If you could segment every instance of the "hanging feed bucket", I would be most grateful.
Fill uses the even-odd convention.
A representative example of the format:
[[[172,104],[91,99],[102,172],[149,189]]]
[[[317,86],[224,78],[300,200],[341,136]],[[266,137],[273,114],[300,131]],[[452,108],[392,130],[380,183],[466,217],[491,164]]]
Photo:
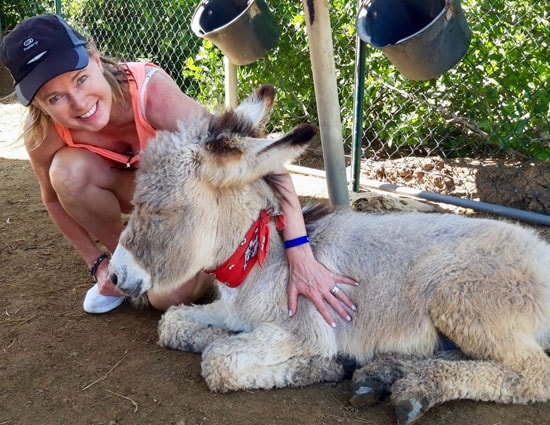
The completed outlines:
[[[366,0],[360,5],[356,24],[357,34],[361,40],[381,50],[402,74],[411,80],[428,80],[438,77],[458,63],[465,55],[471,39],[471,33],[460,5],[460,0]]]
[[[220,49],[229,59],[233,63],[237,65],[249,64],[262,57],[278,43],[280,31],[273,16],[263,0],[202,0],[192,19],[191,28],[197,36],[208,39]]]

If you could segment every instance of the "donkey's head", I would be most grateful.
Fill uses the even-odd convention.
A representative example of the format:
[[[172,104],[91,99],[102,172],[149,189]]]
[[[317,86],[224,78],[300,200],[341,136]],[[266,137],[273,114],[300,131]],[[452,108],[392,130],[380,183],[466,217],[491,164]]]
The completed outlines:
[[[284,167],[284,163],[297,157],[317,131],[311,125],[302,125],[280,138],[262,138],[264,127],[271,112],[275,93],[273,86],[264,85],[258,89],[235,109],[218,116],[204,118],[191,124],[183,125],[174,133],[163,132],[150,142],[142,154],[137,177],[137,185],[133,201],[135,208],[121,237],[110,264],[111,280],[126,294],[137,297],[153,287],[158,290],[171,288],[183,284],[201,270],[215,266],[229,253],[233,251],[261,210],[268,208],[278,209],[278,195],[262,178]]]

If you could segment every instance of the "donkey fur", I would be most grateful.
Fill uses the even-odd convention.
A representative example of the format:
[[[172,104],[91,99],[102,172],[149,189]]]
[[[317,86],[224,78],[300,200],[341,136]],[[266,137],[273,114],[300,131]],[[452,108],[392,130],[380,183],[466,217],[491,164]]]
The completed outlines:
[[[544,351],[550,349],[550,246],[529,229],[502,221],[470,218],[449,214],[395,213],[378,215],[339,210],[318,217],[306,225],[315,257],[329,269],[359,281],[359,286],[340,285],[359,307],[351,322],[339,321],[336,329],[329,327],[311,303],[302,299],[296,317],[288,318],[286,293],[288,266],[282,239],[272,222],[267,259],[262,267],[256,266],[241,286],[231,289],[217,282],[220,298],[207,305],[182,305],[170,308],[159,323],[160,345],[174,349],[202,353],[202,373],[210,389],[217,392],[305,385],[344,379],[354,367],[352,405],[371,405],[390,393],[400,425],[414,422],[433,405],[457,398],[512,403],[547,401],[550,396],[550,359]],[[275,93],[271,86],[262,86],[233,111],[180,128],[177,133],[161,133],[143,153],[134,201],[135,207],[110,264],[112,276],[122,290],[137,297],[149,289],[173,288],[205,269],[213,269],[230,257],[262,209],[280,210],[280,192],[266,177],[300,154],[316,131],[306,124],[279,138],[258,138],[269,115]],[[460,350],[440,351],[448,339]]]

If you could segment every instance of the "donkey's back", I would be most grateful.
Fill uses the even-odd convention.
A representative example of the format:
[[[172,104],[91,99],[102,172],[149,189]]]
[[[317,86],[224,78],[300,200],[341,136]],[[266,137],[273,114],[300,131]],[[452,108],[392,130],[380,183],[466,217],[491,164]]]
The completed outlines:
[[[316,258],[333,270],[350,276],[361,283],[358,288],[342,286],[341,290],[348,291],[359,307],[352,326],[341,323],[344,331],[337,333],[340,339],[339,351],[352,355],[363,364],[376,352],[399,352],[405,354],[430,355],[449,338],[471,357],[483,358],[488,354],[487,338],[497,339],[511,320],[518,331],[514,344],[520,343],[523,332],[529,332],[545,349],[550,347],[550,247],[530,229],[495,220],[475,219],[447,214],[399,213],[375,215],[342,211],[327,216],[308,228]],[[504,346],[494,347],[492,355],[497,356]]]

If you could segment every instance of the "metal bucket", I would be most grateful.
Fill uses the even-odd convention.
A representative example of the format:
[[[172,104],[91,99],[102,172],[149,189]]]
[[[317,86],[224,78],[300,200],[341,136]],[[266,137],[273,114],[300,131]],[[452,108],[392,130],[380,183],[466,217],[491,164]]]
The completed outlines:
[[[237,65],[249,64],[262,57],[278,43],[280,33],[279,28],[273,16],[263,0],[202,0],[192,19],[191,28],[197,36],[208,39],[220,49],[229,59],[233,63]]]
[[[436,78],[456,65],[466,54],[472,35],[460,5],[460,0],[367,0],[362,3],[358,12],[356,24],[357,33],[360,39],[376,48],[381,49],[384,54],[405,77],[414,80],[427,80]]]

